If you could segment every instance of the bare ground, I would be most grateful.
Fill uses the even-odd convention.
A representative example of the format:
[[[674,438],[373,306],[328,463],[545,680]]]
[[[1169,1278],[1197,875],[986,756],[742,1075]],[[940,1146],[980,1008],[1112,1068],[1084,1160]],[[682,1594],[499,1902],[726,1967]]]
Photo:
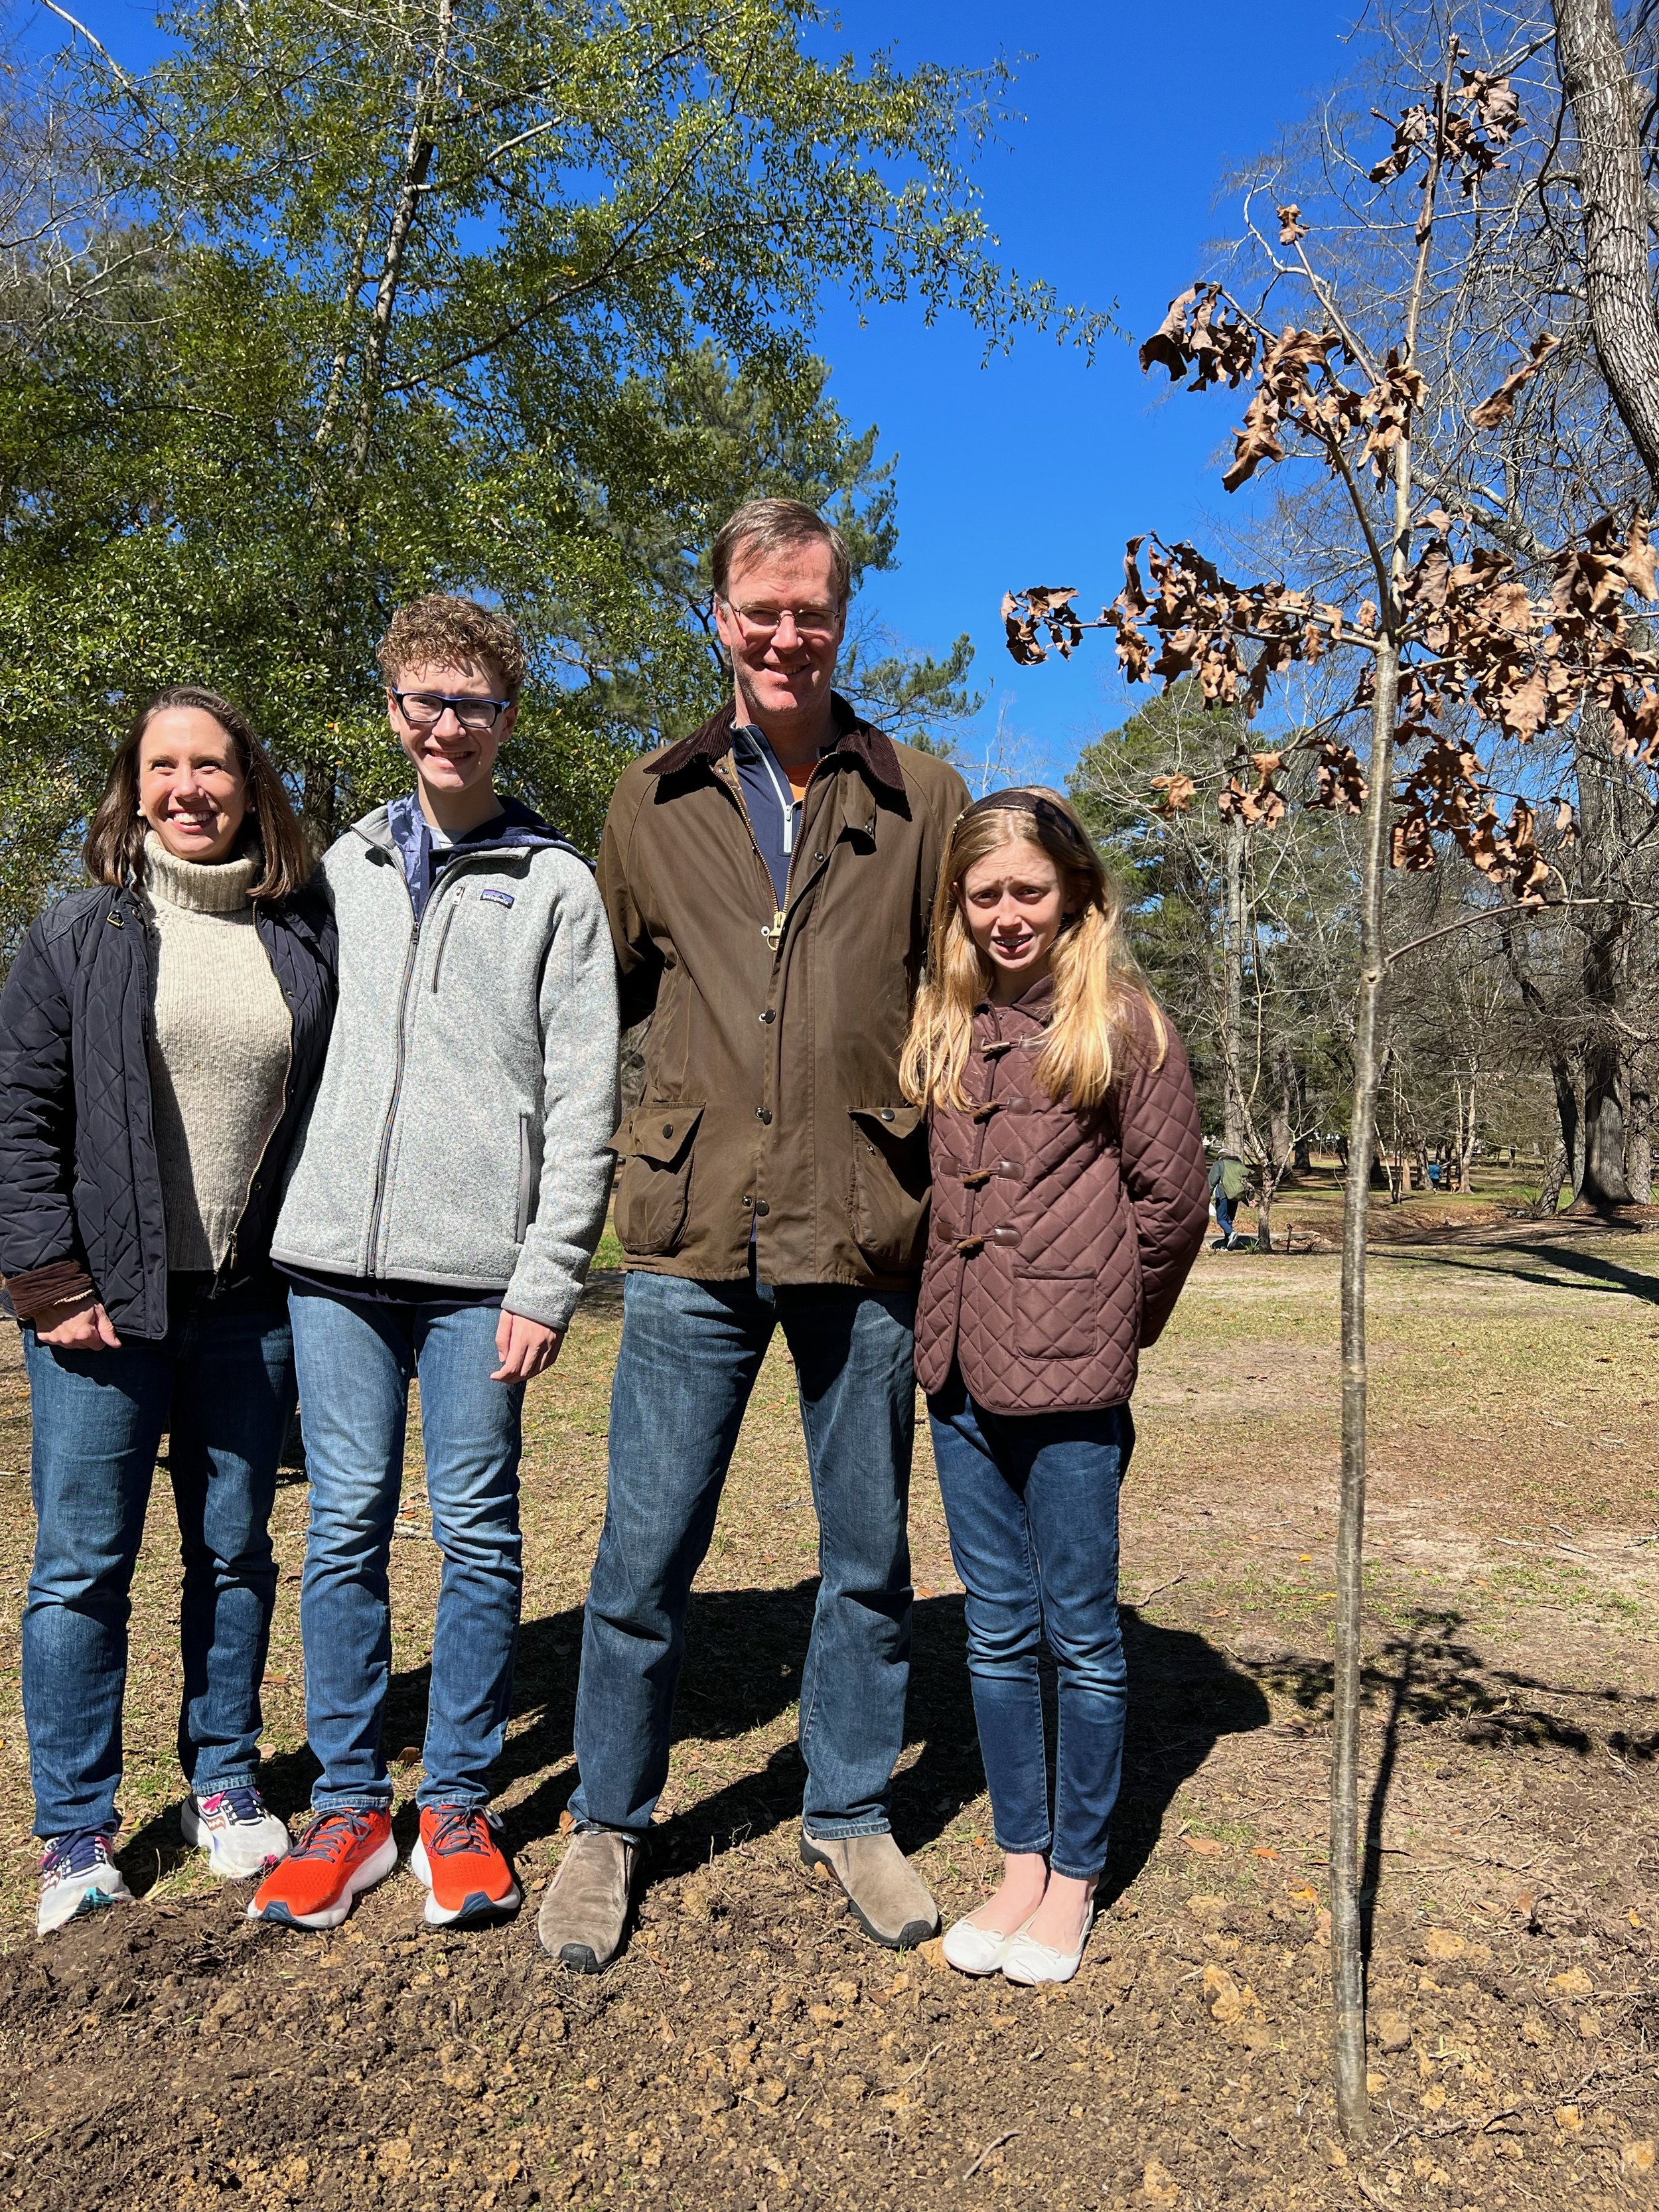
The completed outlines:
[[[304,1940],[246,1923],[240,1891],[216,1890],[180,1843],[173,1736],[175,1565],[162,1483],[136,1595],[123,1863],[142,1902],[37,1945],[15,1638],[27,1558],[27,1406],[0,1351],[0,2045],[13,2087],[0,2194],[40,2206],[340,2206],[959,2207],[1614,2206],[1656,2200],[1659,1691],[1659,1243],[1646,1234],[1462,1225],[1376,1259],[1368,1672],[1374,2142],[1364,2156],[1338,2148],[1327,2077],[1324,1832],[1335,1446],[1334,1260],[1207,1255],[1166,1340],[1146,1361],[1124,1534],[1133,1720],[1105,1917],[1075,1984],[1048,1996],[956,1978],[931,1958],[877,1951],[796,1863],[794,1703],[813,1589],[813,1521],[786,1367],[768,1364],[696,1601],[672,1777],[632,1948],[599,1982],[562,1978],[537,1949],[531,1917],[482,1936],[429,1934],[411,1878],[395,1875],[336,1936]],[[591,1294],[559,1370],[533,1394],[526,1493],[532,1588],[501,1804],[526,1885],[544,1885],[560,1850],[580,1599],[602,1508],[605,1403],[618,1304],[608,1281]],[[924,1447],[912,1510],[918,1596],[910,1737],[895,1818],[950,1915],[984,1893],[994,1861],[963,1672],[960,1600]],[[437,1566],[415,1483],[397,1558],[397,1679],[389,1723],[408,1843]],[[268,1793],[293,1814],[309,1791],[295,1596],[305,1506],[299,1484],[278,1497],[284,1584],[267,1689]]]

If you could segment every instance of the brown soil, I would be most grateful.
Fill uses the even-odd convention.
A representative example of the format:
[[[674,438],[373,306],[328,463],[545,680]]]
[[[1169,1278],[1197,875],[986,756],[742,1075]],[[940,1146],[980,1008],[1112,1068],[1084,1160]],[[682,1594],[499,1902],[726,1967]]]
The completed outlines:
[[[333,1937],[299,1938],[246,1923],[242,1892],[213,1888],[178,1838],[167,1518],[159,1496],[136,1601],[124,1864],[142,1902],[35,1943],[13,1638],[30,1534],[21,1474],[0,1479],[0,2049],[13,2087],[0,2196],[39,2207],[465,2206],[976,2207],[1616,2206],[1656,2201],[1659,1700],[1659,1401],[1647,1245],[1531,1237],[1377,1260],[1367,1778],[1375,2130],[1364,2155],[1338,2148],[1327,2073],[1324,1841],[1334,1455],[1334,1261],[1209,1255],[1146,1376],[1125,1527],[1133,1723],[1104,1918],[1076,1982],[1049,1996],[962,1979],[933,1959],[876,1950],[796,1861],[794,1702],[812,1595],[813,1528],[786,1369],[768,1364],[696,1601],[674,1767],[633,1944],[598,1982],[560,1976],[536,1948],[532,1909],[560,1850],[580,1602],[602,1501],[605,1394],[617,1322],[613,1285],[600,1284],[533,1405],[526,1503],[532,1585],[501,1802],[531,1901],[515,1925],[469,1936],[427,1932],[412,1881],[396,1875]],[[896,1820],[950,1917],[984,1894],[994,1861],[963,1674],[960,1596],[923,1452],[912,1520],[919,1592],[910,1729]],[[277,1526],[285,1576],[268,1693],[268,1791],[290,1814],[310,1787],[293,1599],[304,1513],[298,1486],[283,1491]],[[416,1511],[398,1547],[392,1742],[417,1743],[437,1559]],[[0,1374],[0,1460],[18,1471],[25,1420],[15,1376]],[[408,1844],[413,1763],[399,1766],[399,1835]]]

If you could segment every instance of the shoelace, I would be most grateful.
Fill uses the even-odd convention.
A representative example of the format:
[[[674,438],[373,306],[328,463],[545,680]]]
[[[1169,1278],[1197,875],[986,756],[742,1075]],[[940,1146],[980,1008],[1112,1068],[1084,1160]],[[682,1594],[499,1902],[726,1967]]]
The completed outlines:
[[[312,1859],[334,1859],[344,1855],[353,1845],[365,1838],[369,1832],[370,1815],[355,1809],[317,1815],[289,1853],[289,1863]]]
[[[492,1848],[489,1819],[481,1808],[447,1808],[435,1823],[430,1840],[430,1849],[438,1855],[445,1856],[464,1853],[486,1853]]]
[[[232,1825],[250,1825],[264,1820],[266,1811],[257,1786],[247,1784],[230,1787],[217,1794],[216,1798],[204,1801],[204,1804],[216,1804],[225,1811]]]
[[[109,1841],[100,1831],[79,1830],[55,1839],[41,1863],[42,1879],[53,1880],[93,1872],[111,1863]]]

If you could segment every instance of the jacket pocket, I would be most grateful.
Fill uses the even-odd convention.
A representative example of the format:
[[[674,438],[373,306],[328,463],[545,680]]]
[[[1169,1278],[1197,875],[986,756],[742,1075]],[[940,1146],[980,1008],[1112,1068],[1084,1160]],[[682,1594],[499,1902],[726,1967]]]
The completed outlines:
[[[682,1237],[687,1216],[695,1136],[704,1107],[677,1102],[641,1104],[610,1139],[610,1149],[619,1157],[621,1173],[615,1211],[617,1234],[626,1253],[640,1256],[662,1256],[675,1251]]]
[[[930,1182],[924,1112],[915,1105],[850,1109],[853,1158],[849,1202],[850,1224],[854,1243],[875,1270],[889,1273],[910,1273],[919,1270],[923,1257],[930,1191]]]
[[[1014,1351],[1025,1358],[1065,1360],[1091,1358],[1100,1350],[1103,1293],[1099,1276],[1092,1273],[1065,1275],[1015,1275],[1014,1279]]]
[[[522,1246],[535,1213],[539,1180],[536,1161],[532,1117],[526,1114],[519,1115],[519,1159],[516,1206],[514,1242]]]

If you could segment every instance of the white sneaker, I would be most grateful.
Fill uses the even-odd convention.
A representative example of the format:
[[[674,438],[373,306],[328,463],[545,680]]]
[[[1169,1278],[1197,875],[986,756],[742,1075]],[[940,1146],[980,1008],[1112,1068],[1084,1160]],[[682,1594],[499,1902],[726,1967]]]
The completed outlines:
[[[1032,1915],[1010,1935],[979,1928],[965,1918],[953,1924],[943,1938],[942,1954],[948,1965],[966,1974],[982,1977],[1000,1972],[1010,1948]]]
[[[192,1793],[181,1808],[181,1824],[185,1842],[208,1850],[211,1872],[225,1879],[246,1880],[260,1876],[288,1854],[291,1841],[285,1824],[265,1808],[257,1786],[246,1784],[199,1797]]]
[[[113,1838],[94,1831],[82,1830],[50,1840],[41,1863],[41,1886],[37,1923],[39,1935],[44,1936],[83,1913],[134,1900],[112,1859]]]
[[[1067,1982],[1077,1973],[1095,1915],[1091,1905],[1085,1917],[1075,1951],[1066,1954],[1037,1942],[1023,1932],[1012,1939],[1000,1966],[1004,1977],[1012,1983],[1026,1986]]]

